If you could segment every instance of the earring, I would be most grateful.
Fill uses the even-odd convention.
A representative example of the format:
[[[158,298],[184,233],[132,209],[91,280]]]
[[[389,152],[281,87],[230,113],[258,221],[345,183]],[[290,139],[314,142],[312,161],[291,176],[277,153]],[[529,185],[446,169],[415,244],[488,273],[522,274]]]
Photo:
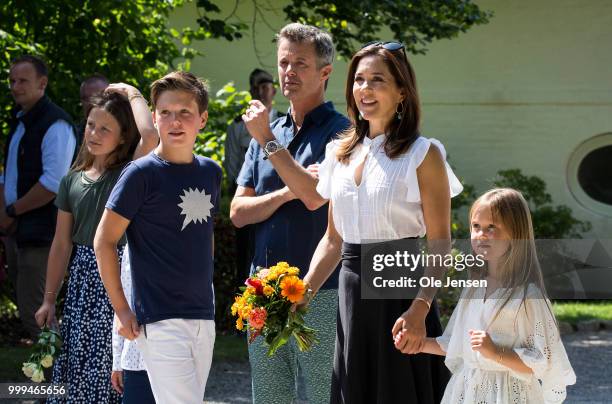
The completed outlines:
[[[396,108],[396,115],[398,120],[401,120],[402,118],[402,114],[404,111],[404,107],[402,103],[400,102]],[[402,107],[400,108],[402,109],[398,110],[400,106]]]

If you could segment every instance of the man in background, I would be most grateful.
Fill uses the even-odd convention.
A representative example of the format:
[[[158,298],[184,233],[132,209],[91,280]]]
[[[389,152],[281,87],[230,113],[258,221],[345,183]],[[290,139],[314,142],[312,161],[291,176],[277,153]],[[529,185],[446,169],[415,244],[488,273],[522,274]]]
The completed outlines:
[[[3,175],[0,179],[0,230],[8,236],[5,245],[10,277],[16,290],[17,302],[20,317],[31,338],[35,338],[40,331],[33,315],[43,302],[48,254],[55,230],[57,210],[53,203],[62,177],[67,173],[75,153],[76,139],[71,117],[45,95],[48,79],[48,68],[42,60],[34,56],[27,55],[15,59],[11,65],[9,73],[10,90],[16,104],[9,124],[10,130],[5,143]]]

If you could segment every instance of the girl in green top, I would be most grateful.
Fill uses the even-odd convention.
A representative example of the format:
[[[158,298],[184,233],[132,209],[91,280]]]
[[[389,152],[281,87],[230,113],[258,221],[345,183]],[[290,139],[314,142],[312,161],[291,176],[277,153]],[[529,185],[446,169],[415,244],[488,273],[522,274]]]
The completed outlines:
[[[53,368],[53,383],[68,383],[68,400],[55,398],[47,402],[92,403],[119,403],[120,397],[113,389],[111,383],[112,354],[111,337],[113,310],[99,275],[93,248],[94,235],[109,195],[123,167],[131,160],[147,154],[157,146],[158,136],[146,101],[137,89],[122,83],[110,85],[103,94],[92,99],[85,129],[84,138],[77,160],[69,173],[62,179],[56,201],[58,212],[56,231],[50,252],[48,262],[44,302],[35,316],[39,326],[55,325],[55,301],[67,268],[71,268],[70,273],[63,320],[60,330],[64,341],[61,352]],[[120,261],[125,244],[125,239],[119,248]]]

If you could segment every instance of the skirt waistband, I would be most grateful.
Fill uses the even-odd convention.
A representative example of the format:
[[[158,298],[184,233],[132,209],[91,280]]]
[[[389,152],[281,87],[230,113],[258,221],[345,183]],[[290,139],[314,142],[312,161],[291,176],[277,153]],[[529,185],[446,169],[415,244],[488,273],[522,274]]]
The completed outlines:
[[[342,270],[347,270],[357,274],[361,273],[361,263],[362,249],[365,245],[369,249],[375,249],[385,245],[391,242],[396,242],[400,240],[389,240],[384,242],[363,244],[358,244],[343,242],[341,251],[342,265]],[[418,237],[408,237],[401,240],[418,239]]]

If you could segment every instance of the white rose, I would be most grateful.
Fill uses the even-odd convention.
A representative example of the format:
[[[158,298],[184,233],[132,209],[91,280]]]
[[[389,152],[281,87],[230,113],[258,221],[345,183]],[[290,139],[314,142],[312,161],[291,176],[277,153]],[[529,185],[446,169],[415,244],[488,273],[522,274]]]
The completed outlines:
[[[51,355],[47,355],[43,357],[41,361],[41,365],[46,368],[48,368],[52,366],[53,362],[53,358]]]
[[[26,377],[30,378],[32,377],[34,372],[37,367],[36,364],[29,362],[24,362],[23,365],[22,370]]]
[[[34,372],[31,378],[32,381],[38,383],[39,383],[45,380],[43,372],[41,368],[37,368]]]

